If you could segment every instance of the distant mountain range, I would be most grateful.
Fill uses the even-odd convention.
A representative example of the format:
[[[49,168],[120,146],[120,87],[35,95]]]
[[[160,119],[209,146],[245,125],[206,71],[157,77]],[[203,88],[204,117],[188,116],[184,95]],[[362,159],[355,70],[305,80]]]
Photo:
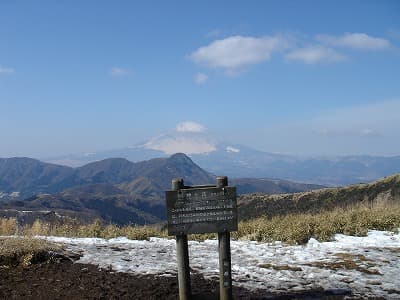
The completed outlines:
[[[14,158],[0,159],[0,213],[7,210],[7,217],[11,212],[26,211],[56,211],[63,215],[67,215],[90,221],[96,218],[120,224],[133,223],[155,223],[165,219],[165,206],[164,191],[170,189],[172,178],[183,177],[186,185],[214,183],[216,177],[197,166],[188,156],[181,154],[175,154],[166,158],[158,158],[134,163],[122,158],[111,158],[94,162],[75,168],[46,163],[29,158]],[[317,185],[301,184],[284,180],[244,178],[230,180],[231,184],[237,186],[239,193],[257,192],[284,193],[309,190],[322,187]]]
[[[400,172],[400,156],[386,157],[359,155],[335,157],[301,157],[271,153],[256,150],[240,145],[217,144],[209,152],[201,153],[193,153],[189,155],[193,161],[207,171],[214,174],[221,174],[236,178],[276,178],[299,182],[311,183],[329,186],[337,186],[372,181],[385,176]],[[164,137],[161,141],[154,141],[133,147],[128,148],[66,156],[49,159],[48,161],[73,166],[80,166],[95,161],[113,157],[121,157],[133,161],[138,161],[167,156],[165,152],[158,150],[161,142],[172,142]]]
[[[18,198],[25,198],[37,194],[57,193],[66,189],[74,187],[92,184],[121,184],[129,190],[133,189],[139,185],[142,186],[149,183],[164,190],[170,188],[170,182],[173,177],[185,176],[186,181],[190,184],[196,183],[208,183],[214,180],[211,175],[193,163],[190,158],[183,154],[175,154],[168,158],[160,158],[134,163],[125,159],[119,158],[111,158],[95,162],[76,168],[69,167],[46,163],[30,158],[12,158],[0,159],[0,191],[4,193],[19,193]]]

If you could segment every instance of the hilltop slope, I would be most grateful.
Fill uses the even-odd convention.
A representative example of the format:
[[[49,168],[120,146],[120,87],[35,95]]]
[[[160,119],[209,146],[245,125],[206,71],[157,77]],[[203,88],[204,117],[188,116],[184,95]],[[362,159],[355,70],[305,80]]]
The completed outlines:
[[[16,158],[0,158],[0,192],[7,193],[18,192],[20,198],[27,197],[37,193],[53,193],[64,189],[74,185],[78,185],[83,183],[82,179],[76,176],[74,168],[47,163],[45,163],[35,159],[20,157],[22,158],[14,157]]]
[[[372,183],[366,184],[351,185],[346,187],[338,188],[328,188],[312,191],[289,194],[272,195],[260,194],[253,194],[243,195],[238,199],[239,215],[240,219],[248,219],[263,216],[267,216],[284,215],[292,213],[303,213],[308,212],[313,213],[328,209],[332,209],[336,207],[344,207],[362,203],[367,205],[372,204],[386,205],[392,202],[400,202],[400,174],[387,177]]]

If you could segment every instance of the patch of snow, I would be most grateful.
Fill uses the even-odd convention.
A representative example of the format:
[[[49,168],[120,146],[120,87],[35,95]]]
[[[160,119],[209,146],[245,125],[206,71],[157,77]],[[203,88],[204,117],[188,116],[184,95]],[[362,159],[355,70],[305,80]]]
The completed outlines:
[[[39,213],[48,214],[52,212],[53,211],[47,210],[39,210],[35,211],[29,210],[22,210],[17,212],[24,214],[37,213]]]
[[[366,237],[356,237],[337,234],[331,242],[320,242],[312,238],[306,245],[298,246],[289,246],[279,242],[271,243],[260,243],[252,241],[231,241],[232,269],[234,285],[242,286],[249,289],[265,289],[271,292],[292,292],[302,290],[321,289],[328,290],[341,289],[350,290],[355,298],[373,298],[377,297],[390,298],[400,297],[400,234],[378,231],[370,231]],[[115,271],[143,274],[157,274],[165,276],[175,276],[177,271],[175,240],[171,239],[152,238],[148,241],[130,240],[122,237],[108,240],[92,238],[40,237],[59,243],[65,244],[66,249],[73,251],[82,251],[83,256],[78,262],[98,265],[102,268],[112,267]],[[214,240],[207,240],[203,242],[189,241],[190,266],[195,271],[200,273],[206,278],[218,278],[218,242]],[[345,260],[351,260],[353,268],[344,267]]]
[[[96,152],[87,152],[89,153],[85,153],[82,155],[86,157],[96,155]]]
[[[240,151],[240,149],[232,147],[233,146],[227,146],[226,148],[226,152],[231,153],[239,153]]]
[[[9,195],[14,198],[16,198],[20,196],[20,192],[16,191],[13,192]]]

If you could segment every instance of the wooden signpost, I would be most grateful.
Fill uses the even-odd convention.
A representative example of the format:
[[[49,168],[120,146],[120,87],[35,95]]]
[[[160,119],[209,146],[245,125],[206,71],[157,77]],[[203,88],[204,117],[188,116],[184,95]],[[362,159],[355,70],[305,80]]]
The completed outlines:
[[[220,278],[220,299],[227,300],[232,299],[231,257],[230,250],[230,231],[237,231],[237,211],[236,188],[228,186],[228,179],[224,176],[216,177],[216,185],[189,186],[184,185],[183,179],[172,179],[172,191],[166,191],[168,231],[168,235],[176,235],[179,291],[180,300],[191,299],[191,294],[190,275],[187,234],[200,233],[218,233],[219,262]]]

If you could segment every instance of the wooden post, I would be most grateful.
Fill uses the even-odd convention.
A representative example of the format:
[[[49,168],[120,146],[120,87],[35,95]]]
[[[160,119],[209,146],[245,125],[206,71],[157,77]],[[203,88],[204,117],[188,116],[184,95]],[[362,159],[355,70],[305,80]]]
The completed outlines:
[[[178,274],[179,296],[179,300],[187,300],[191,298],[191,292],[190,273],[189,262],[188,243],[187,234],[176,235],[176,248],[177,256]],[[184,187],[183,179],[178,178],[172,180],[172,190],[176,191]]]
[[[232,300],[232,287],[231,264],[230,237],[230,231],[225,231],[223,232],[218,232],[218,240],[219,256],[220,286],[220,300]],[[220,188],[228,185],[228,178],[225,176],[219,176],[216,180],[216,186]]]

